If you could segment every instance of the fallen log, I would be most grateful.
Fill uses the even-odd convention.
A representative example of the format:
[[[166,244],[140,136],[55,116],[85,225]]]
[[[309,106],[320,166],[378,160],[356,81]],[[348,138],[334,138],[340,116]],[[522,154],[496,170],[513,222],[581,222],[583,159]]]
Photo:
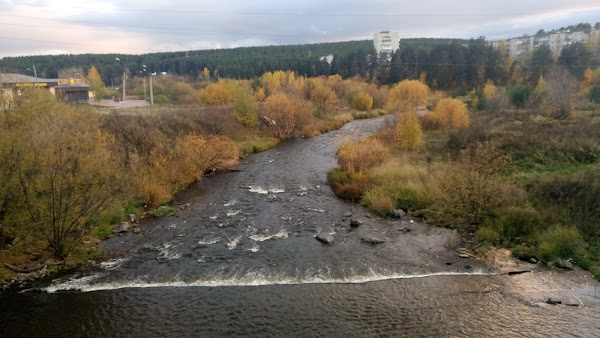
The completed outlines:
[[[37,266],[30,268],[26,268],[22,269],[9,264],[4,262],[2,262],[3,265],[9,269],[15,272],[20,273],[29,273],[37,271],[43,269],[48,264],[44,263],[40,264]]]

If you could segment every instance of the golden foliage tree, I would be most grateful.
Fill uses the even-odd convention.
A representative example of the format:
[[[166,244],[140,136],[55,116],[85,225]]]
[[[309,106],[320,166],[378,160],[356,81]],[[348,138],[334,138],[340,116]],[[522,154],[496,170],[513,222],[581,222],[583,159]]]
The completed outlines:
[[[442,128],[460,129],[467,128],[470,124],[470,120],[466,104],[456,99],[445,98],[440,100],[436,106],[434,113],[436,119]]]
[[[234,100],[234,113],[237,120],[245,126],[253,128],[258,126],[259,119],[258,113],[259,109],[259,105],[255,97],[249,92],[241,89],[236,92]]]
[[[89,70],[87,76],[87,80],[90,87],[89,88],[90,91],[93,92],[95,100],[97,101],[101,98],[105,96],[107,92],[104,84],[100,75],[95,66],[92,65]]]
[[[318,113],[320,114],[332,108],[337,101],[337,95],[333,90],[320,82],[314,81],[311,84],[311,88],[309,91],[309,99],[314,105]]]
[[[294,96],[279,92],[271,95],[266,100],[264,106],[264,114],[271,122],[270,126],[275,137],[283,139],[289,138],[300,134],[308,128],[313,123],[314,117],[312,105],[308,102]]]
[[[394,86],[388,93],[388,100],[386,106],[387,110],[391,112],[395,111],[398,112],[414,111],[417,106],[426,104],[429,91],[429,87],[420,81],[414,80],[403,80]]]
[[[412,150],[420,148],[423,143],[422,129],[415,112],[405,112],[399,114],[394,131],[394,135],[396,147],[403,150]]]
[[[200,102],[209,105],[222,105],[234,102],[234,94],[236,90],[236,85],[235,81],[229,80],[219,80],[217,83],[209,84],[205,89],[200,92]]]
[[[3,131],[11,136],[12,148],[5,161],[10,161],[13,175],[12,179],[17,182],[13,203],[19,205],[17,213],[9,216],[16,224],[30,224],[44,236],[55,255],[59,258],[64,258],[79,244],[86,231],[100,214],[118,194],[122,188],[122,181],[118,166],[108,165],[114,161],[110,151],[112,139],[98,129],[93,120],[75,113],[69,106],[57,103],[54,97],[44,91],[34,90],[24,94],[24,98],[20,99],[19,107],[10,113],[8,124],[2,124],[7,128]]]
[[[351,107],[354,109],[362,111],[370,111],[373,105],[373,97],[370,95],[366,93],[362,92],[357,92],[353,97],[351,103]]]

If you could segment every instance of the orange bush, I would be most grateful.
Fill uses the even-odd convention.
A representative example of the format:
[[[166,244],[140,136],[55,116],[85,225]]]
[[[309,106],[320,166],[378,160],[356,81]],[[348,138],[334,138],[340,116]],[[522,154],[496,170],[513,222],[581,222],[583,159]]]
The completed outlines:
[[[395,127],[394,134],[396,146],[400,149],[405,150],[412,150],[420,148],[423,142],[422,137],[422,129],[419,120],[414,112],[407,112],[399,114],[397,122]]]
[[[467,107],[463,102],[455,99],[446,98],[439,101],[436,107],[434,114],[440,126],[443,128],[461,129],[466,128],[470,125],[470,120]]]
[[[273,122],[270,126],[275,137],[280,139],[284,139],[299,135],[305,131],[308,127],[312,125],[314,119],[313,108],[311,103],[294,96],[279,92],[272,95],[267,98],[264,105],[264,115]]]
[[[359,92],[354,95],[352,99],[351,106],[354,109],[362,111],[370,111],[373,105],[373,97],[368,94],[363,92]]]
[[[366,138],[355,141],[345,138],[341,143],[338,153],[338,163],[343,170],[350,172],[358,172],[366,170],[384,162],[385,161],[390,158],[390,153],[388,148],[378,140],[374,138]]]
[[[416,80],[403,80],[397,84],[389,91],[386,105],[386,109],[391,112],[397,111],[402,112],[409,111],[413,111],[417,106],[426,104],[429,91],[429,87],[425,84]]]
[[[205,89],[200,92],[200,102],[210,105],[221,105],[231,103],[235,100],[234,99],[235,84],[233,81],[221,80],[217,83],[209,84]]]

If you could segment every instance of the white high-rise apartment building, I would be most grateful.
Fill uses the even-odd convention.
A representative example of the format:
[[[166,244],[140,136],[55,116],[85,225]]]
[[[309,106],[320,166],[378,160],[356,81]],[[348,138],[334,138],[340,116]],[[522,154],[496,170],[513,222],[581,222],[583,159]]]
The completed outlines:
[[[386,53],[390,54],[396,52],[399,48],[399,44],[400,40],[398,32],[382,31],[374,35],[374,46],[378,54],[382,53]]]

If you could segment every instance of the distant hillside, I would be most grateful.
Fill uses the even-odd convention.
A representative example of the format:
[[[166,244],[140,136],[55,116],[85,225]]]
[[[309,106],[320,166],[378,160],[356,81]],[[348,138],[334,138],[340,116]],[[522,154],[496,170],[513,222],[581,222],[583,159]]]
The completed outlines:
[[[139,74],[142,69],[142,65],[146,65],[148,70],[193,77],[197,77],[204,67],[208,68],[213,74],[216,69],[220,77],[245,78],[251,78],[262,74],[267,71],[280,70],[292,70],[307,76],[321,75],[330,71],[329,66],[326,62],[319,60],[323,56],[331,54],[336,55],[338,63],[351,64],[353,60],[359,60],[364,63],[366,56],[374,53],[373,45],[371,40],[280,46],[254,47],[245,47],[241,48],[157,53],[137,55],[107,54],[60,55],[44,56],[6,57],[0,61],[0,72],[26,73],[27,69],[36,66],[38,77],[58,77],[58,70],[73,67],[81,67],[86,73],[92,64],[97,68],[106,83],[110,85],[111,79],[120,81],[124,63],[131,73]],[[114,59],[117,57],[122,60],[123,64]]]

